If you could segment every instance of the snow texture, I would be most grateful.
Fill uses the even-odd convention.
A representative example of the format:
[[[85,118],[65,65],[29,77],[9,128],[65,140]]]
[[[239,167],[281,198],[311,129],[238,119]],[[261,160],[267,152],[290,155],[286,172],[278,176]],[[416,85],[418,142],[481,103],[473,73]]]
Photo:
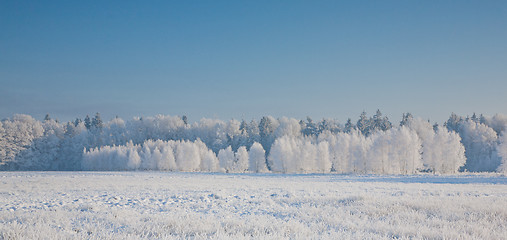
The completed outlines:
[[[365,175],[361,176],[330,174],[319,175],[241,174],[140,172],[0,172],[0,239],[394,239],[505,239],[507,229],[507,177],[498,174],[478,175],[417,175],[409,176]],[[192,169],[195,165],[184,166]]]

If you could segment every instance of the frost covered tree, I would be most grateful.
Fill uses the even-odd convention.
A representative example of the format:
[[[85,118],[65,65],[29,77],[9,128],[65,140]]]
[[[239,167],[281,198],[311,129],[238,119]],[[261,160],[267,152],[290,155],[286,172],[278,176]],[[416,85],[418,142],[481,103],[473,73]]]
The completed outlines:
[[[23,157],[17,155],[24,151],[25,157],[30,156],[33,161],[37,160],[37,156],[32,155],[37,153],[29,150],[34,140],[35,140],[43,136],[45,131],[41,123],[28,115],[16,114],[10,119],[2,120],[0,127],[0,169],[5,170],[10,170],[25,169],[22,165]],[[25,163],[26,164],[32,165],[38,163]]]
[[[380,134],[384,136],[384,141],[386,141],[387,150],[383,150],[379,156],[383,156],[384,160],[382,163],[382,172],[392,174],[413,174],[418,172],[422,167],[422,157],[421,153],[422,149],[422,144],[416,132],[406,127],[403,126],[398,128],[394,128]]]
[[[220,166],[225,172],[230,173],[237,173],[246,172],[249,167],[249,159],[248,153],[245,146],[240,147],[237,152],[234,152],[230,146],[225,149],[220,150],[218,156]]]
[[[258,172],[263,173],[268,171],[266,164],[265,152],[261,144],[254,142],[251,147],[248,155],[249,157],[249,168],[248,168],[250,172]]]
[[[502,134],[502,132],[504,132],[507,127],[507,115],[497,114],[491,117],[486,117],[481,114],[480,121],[480,123],[482,123],[490,127],[496,132],[498,136]]]
[[[275,172],[288,173],[298,173],[321,172],[329,172],[331,169],[331,162],[329,158],[329,146],[327,142],[313,143],[308,138],[298,137],[292,137],[287,135],[276,139],[273,145],[271,154],[269,156],[268,160],[271,170]]]
[[[97,112],[94,118],[92,119],[91,126],[96,129],[102,129],[103,127],[103,122],[101,118],[100,113]]]
[[[355,128],[355,127],[350,118],[348,118],[346,123],[344,127],[344,132],[349,133]]]
[[[496,171],[499,172],[507,173],[507,134],[505,131],[500,137],[500,139],[497,149],[498,154],[501,159],[501,163],[497,169]]]
[[[460,125],[460,132],[461,140],[466,150],[465,153],[467,160],[464,167],[469,171],[477,172],[482,171],[495,171],[500,164],[500,159],[498,156],[496,151],[498,139],[496,132],[491,128],[483,124],[471,120],[467,120]]]
[[[464,119],[454,113],[452,113],[448,120],[444,123],[444,126],[450,131],[459,132],[460,130],[460,125],[463,123]]]
[[[275,139],[274,134],[275,131],[278,126],[277,126],[276,122],[277,122],[273,117],[269,116],[264,116],[261,120],[258,127],[259,131],[260,142],[266,152],[266,154],[269,154],[272,145]]]
[[[369,127],[368,132],[371,133],[378,131],[384,131],[388,130],[392,128],[392,124],[389,121],[386,115],[385,117],[384,117],[379,109],[370,121],[371,122]]]
[[[413,117],[411,113],[403,113],[402,118],[402,120],[400,122],[400,126],[405,126],[409,124],[413,119]]]
[[[333,135],[330,131],[326,131],[319,135],[318,142],[327,142],[329,150],[331,166],[331,171],[338,173],[352,173],[353,171],[350,164],[351,160],[350,151],[350,140],[351,134],[342,132]]]
[[[174,171],[201,171],[256,172],[266,171],[304,173],[314,172],[407,174],[428,171],[436,173],[454,173],[458,171],[491,171],[504,169],[505,141],[501,139],[507,120],[502,114],[491,117],[472,115],[467,121],[453,113],[443,128],[420,119],[415,119],[409,114],[404,114],[401,127],[385,128],[386,118],[379,111],[369,120],[364,112],[358,122],[362,127],[369,126],[365,136],[349,120],[342,133],[338,122],[328,118],[316,123],[309,119],[305,122],[285,117],[278,118],[264,117],[259,124],[254,120],[249,122],[232,120],[226,122],[216,119],[202,119],[198,122],[185,124],[181,117],[158,115],[154,117],[135,118],[125,121],[117,117],[105,122],[96,116],[83,122],[79,121],[60,123],[52,119],[38,121],[26,115],[19,115],[0,121],[0,169],[5,170],[151,170]],[[316,126],[316,132],[305,136],[304,129],[309,129],[310,122]],[[224,164],[224,153],[228,153],[232,160]],[[264,146],[275,150],[268,154]]]
[[[311,117],[308,116],[307,118],[307,122],[305,124],[305,128],[301,130],[303,134],[303,135],[307,136],[316,135],[318,130],[316,125],[313,121]]]
[[[194,143],[197,147],[199,150],[200,155],[201,163],[200,167],[201,171],[214,172],[215,172],[219,171],[220,167],[219,166],[219,160],[215,153],[210,149],[199,139],[197,139]]]
[[[365,111],[363,111],[360,116],[356,124],[356,128],[364,135],[368,135],[368,131],[370,128],[370,122],[367,116]]]
[[[84,123],[87,130],[90,130],[92,126],[92,123],[90,118],[89,115],[86,115],[85,120],[84,118]]]
[[[409,128],[416,131],[422,143],[422,154],[423,168],[427,171],[438,173],[456,173],[459,169],[463,167],[466,161],[465,150],[460,137],[456,132],[450,131],[443,127],[438,127],[437,131],[434,131],[430,123],[419,118],[411,120],[408,124]]]
[[[248,134],[248,125],[247,123],[243,118],[240,124],[239,131],[240,129],[241,134]]]
[[[234,172],[239,172],[239,173],[248,171],[249,165],[249,155],[247,150],[245,146],[241,146],[237,151],[235,154],[235,161],[233,169]]]
[[[197,146],[191,142],[183,141],[176,145],[175,156],[176,163],[180,171],[188,172],[192,172],[199,171],[200,163],[200,154],[198,146]]]
[[[233,167],[235,159],[235,157],[234,152],[233,152],[231,147],[230,146],[225,149],[221,149],[218,154],[219,163],[224,172],[228,173],[233,171]]]

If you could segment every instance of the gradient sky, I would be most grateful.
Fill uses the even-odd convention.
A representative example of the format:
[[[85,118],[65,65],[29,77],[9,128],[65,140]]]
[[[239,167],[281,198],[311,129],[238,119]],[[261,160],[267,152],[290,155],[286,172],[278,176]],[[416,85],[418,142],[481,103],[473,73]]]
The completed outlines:
[[[25,113],[42,120],[46,112],[64,122],[98,112],[107,120],[117,115],[125,119],[135,116],[152,116],[158,114],[187,115],[192,122],[204,117],[224,119],[258,119],[265,115],[294,117],[300,119],[310,116],[316,119],[335,118],[344,123],[349,116],[355,120],[364,109],[370,116],[379,108],[394,122],[398,122],[404,112],[442,123],[453,111],[463,116],[475,112],[490,115],[507,112],[507,1],[219,1],[0,1],[0,119],[11,117],[14,113]]]

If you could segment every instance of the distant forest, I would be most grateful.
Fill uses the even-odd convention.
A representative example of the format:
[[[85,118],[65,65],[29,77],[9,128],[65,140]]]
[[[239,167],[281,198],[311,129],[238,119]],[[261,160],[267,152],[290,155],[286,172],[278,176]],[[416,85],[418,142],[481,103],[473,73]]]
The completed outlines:
[[[350,119],[344,124],[332,119],[313,120],[309,117],[303,120],[284,117],[276,119],[267,115],[258,121],[205,119],[190,124],[185,116],[171,116],[137,117],[127,121],[117,117],[107,122],[103,121],[99,113],[69,122],[62,123],[48,115],[41,122],[28,115],[18,114],[0,122],[0,170],[42,170],[75,171],[88,170],[111,171],[141,171],[145,170],[225,172],[324,173],[389,174],[412,174],[423,173],[450,174],[460,172],[507,172],[507,136],[505,132],[507,117],[503,115],[487,116],[473,114],[465,117],[454,114],[441,126],[405,113],[399,122],[392,122],[378,110],[372,117],[362,112],[356,122]]]

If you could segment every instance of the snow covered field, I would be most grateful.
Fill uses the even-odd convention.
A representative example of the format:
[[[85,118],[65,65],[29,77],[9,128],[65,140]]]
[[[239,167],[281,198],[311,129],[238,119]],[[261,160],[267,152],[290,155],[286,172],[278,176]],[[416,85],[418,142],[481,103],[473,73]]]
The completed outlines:
[[[240,238],[271,239],[289,238],[294,239],[387,239],[394,238],[437,239],[505,239],[507,235],[507,177],[495,174],[481,175],[436,176],[432,175],[400,176],[308,175],[182,173],[152,172],[0,172],[0,239],[34,239],[38,238],[57,239],[170,239],[193,238],[236,239]]]

